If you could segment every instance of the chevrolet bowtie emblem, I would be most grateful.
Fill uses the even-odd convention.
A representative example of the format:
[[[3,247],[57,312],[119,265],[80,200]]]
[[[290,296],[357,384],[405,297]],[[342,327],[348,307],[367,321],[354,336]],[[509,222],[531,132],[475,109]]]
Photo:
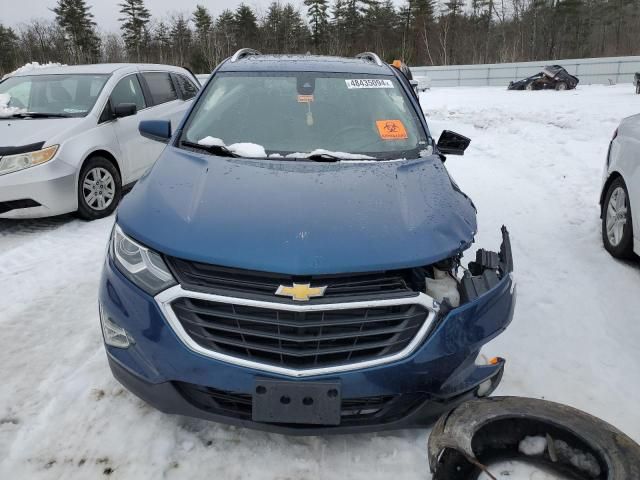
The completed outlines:
[[[310,284],[298,284],[294,283],[293,286],[280,285],[275,293],[277,295],[290,297],[295,301],[309,301],[311,298],[323,296],[327,287],[326,286],[318,287],[311,287]]]

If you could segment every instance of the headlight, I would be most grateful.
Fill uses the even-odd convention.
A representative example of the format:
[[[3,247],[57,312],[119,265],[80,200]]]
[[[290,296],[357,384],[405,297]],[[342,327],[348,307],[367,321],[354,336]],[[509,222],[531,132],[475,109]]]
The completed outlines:
[[[117,224],[113,230],[110,248],[111,256],[120,272],[141,288],[151,295],[155,295],[176,283],[170,271],[159,254],[139,244],[124,234]]]
[[[0,157],[0,175],[6,174],[48,162],[50,160],[54,157],[58,149],[59,145],[55,145],[36,151]]]

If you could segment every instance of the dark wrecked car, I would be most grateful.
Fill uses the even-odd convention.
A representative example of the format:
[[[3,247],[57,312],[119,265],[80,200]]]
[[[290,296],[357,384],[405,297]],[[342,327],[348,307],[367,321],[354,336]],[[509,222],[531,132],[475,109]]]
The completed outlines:
[[[284,433],[309,434],[391,429],[424,425],[466,399],[487,396],[499,385],[505,361],[497,356],[487,362],[480,354],[481,347],[509,326],[515,303],[512,257],[508,231],[502,228],[502,245],[494,252],[480,249],[466,268],[461,257],[474,241],[477,230],[475,206],[450,177],[443,162],[446,155],[461,155],[469,144],[468,138],[446,130],[437,142],[433,139],[408,77],[372,53],[346,58],[304,55],[263,55],[245,48],[218,66],[175,133],[167,121],[145,121],[138,126],[142,135],[168,143],[159,159],[119,207],[100,287],[100,314],[110,366],[117,379],[134,393],[162,411]]]
[[[548,89],[563,90],[574,89],[579,82],[578,78],[570,74],[562,67],[558,65],[546,66],[542,71],[537,74],[515,82],[510,82],[507,90],[539,90]]]

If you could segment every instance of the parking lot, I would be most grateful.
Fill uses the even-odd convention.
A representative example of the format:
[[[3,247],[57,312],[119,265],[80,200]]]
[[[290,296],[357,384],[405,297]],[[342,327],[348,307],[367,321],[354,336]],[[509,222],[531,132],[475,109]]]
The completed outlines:
[[[452,157],[445,163],[455,179],[477,206],[479,226],[477,247],[498,248],[502,223],[509,227],[513,244],[518,300],[514,320],[506,332],[486,346],[486,356],[500,355],[508,359],[503,382],[496,393],[546,398],[574,406],[607,420],[640,442],[640,415],[636,412],[640,391],[640,314],[640,262],[615,261],[601,246],[598,201],[603,164],[611,135],[621,118],[640,112],[640,104],[631,85],[579,87],[576,91],[509,92],[502,88],[443,88],[424,92],[420,98],[435,138],[446,128],[468,136],[473,140],[464,157]],[[0,478],[143,478],[344,479],[429,478],[426,457],[427,430],[330,437],[289,437],[246,430],[158,413],[119,386],[108,370],[97,315],[97,287],[107,239],[115,216],[88,223],[69,215],[50,219],[0,222],[0,326],[2,330],[0,357]]]

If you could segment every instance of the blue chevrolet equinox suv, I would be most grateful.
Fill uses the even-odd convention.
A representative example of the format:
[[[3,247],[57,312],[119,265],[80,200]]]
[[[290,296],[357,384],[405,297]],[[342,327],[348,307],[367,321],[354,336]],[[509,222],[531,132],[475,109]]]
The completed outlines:
[[[463,153],[470,139],[446,130],[436,144],[431,136],[412,83],[403,72],[369,52],[349,58],[302,55],[266,55],[244,48],[218,66],[175,132],[167,121],[143,121],[138,128],[144,136],[168,143],[158,160],[120,204],[100,284],[99,307],[104,342],[112,373],[127,389],[161,411],[289,434],[353,432],[423,426],[465,399],[489,395],[501,381],[504,359],[482,360],[481,347],[504,330],[512,319],[515,301],[511,247],[507,230],[502,226],[502,244],[497,251],[478,249],[473,260],[462,263],[463,252],[471,247],[477,230],[475,206],[446,172],[445,155]]]

